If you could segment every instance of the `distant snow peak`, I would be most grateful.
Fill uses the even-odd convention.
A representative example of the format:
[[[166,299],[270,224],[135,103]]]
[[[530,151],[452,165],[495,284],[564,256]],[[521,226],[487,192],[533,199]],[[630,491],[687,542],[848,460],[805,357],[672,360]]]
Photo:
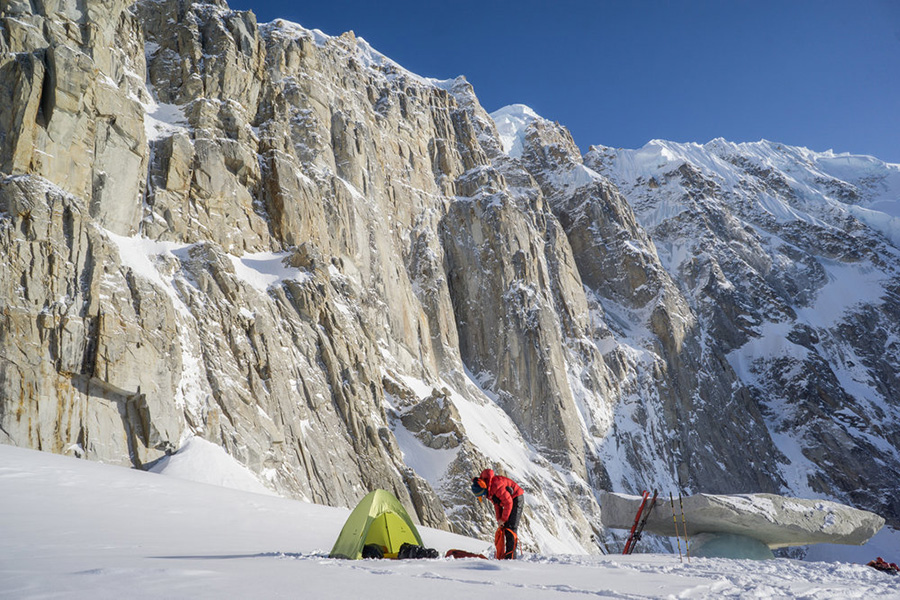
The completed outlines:
[[[705,144],[672,142],[654,139],[638,150],[615,150],[601,146],[593,146],[586,159],[586,163],[614,181],[621,188],[627,190],[651,182],[661,182],[686,163],[704,177],[739,195],[750,180],[757,182],[758,192],[753,195],[761,209],[770,213],[782,222],[798,220],[819,223],[812,215],[826,211],[852,216],[883,236],[894,245],[900,247],[900,168],[870,156],[821,152],[764,140],[754,142],[736,143],[718,138]],[[658,223],[644,213],[643,226],[654,226]],[[787,197],[795,198],[789,204]]]
[[[531,108],[523,104],[514,104],[502,108],[490,114],[497,128],[503,150],[507,154],[512,157],[520,157],[523,151],[523,143],[526,129],[531,122],[542,118]]]

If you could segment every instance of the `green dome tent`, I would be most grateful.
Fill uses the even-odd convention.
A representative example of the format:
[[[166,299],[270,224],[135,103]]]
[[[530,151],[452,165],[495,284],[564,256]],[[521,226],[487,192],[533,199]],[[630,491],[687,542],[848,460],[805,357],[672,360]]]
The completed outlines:
[[[396,558],[402,544],[407,543],[419,546],[423,545],[421,538],[409,515],[397,498],[386,490],[378,489],[365,496],[351,513],[344,525],[330,553],[331,558],[361,559],[364,545],[373,544],[380,545],[386,558]]]

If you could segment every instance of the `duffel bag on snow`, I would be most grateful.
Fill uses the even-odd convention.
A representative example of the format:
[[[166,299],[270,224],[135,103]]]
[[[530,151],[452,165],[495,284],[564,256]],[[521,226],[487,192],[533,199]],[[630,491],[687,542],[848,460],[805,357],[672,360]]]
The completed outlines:
[[[397,558],[400,559],[421,559],[426,558],[431,559],[439,557],[439,553],[434,549],[424,547],[407,543],[401,545]]]

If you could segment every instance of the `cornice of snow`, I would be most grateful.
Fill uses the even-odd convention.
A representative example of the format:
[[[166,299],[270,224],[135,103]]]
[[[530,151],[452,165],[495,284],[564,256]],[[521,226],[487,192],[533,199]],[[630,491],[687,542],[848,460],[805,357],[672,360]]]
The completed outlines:
[[[529,124],[535,120],[543,119],[534,110],[523,104],[512,104],[492,112],[490,116],[496,125],[503,151],[511,157],[520,157],[523,151],[523,144],[525,133]]]

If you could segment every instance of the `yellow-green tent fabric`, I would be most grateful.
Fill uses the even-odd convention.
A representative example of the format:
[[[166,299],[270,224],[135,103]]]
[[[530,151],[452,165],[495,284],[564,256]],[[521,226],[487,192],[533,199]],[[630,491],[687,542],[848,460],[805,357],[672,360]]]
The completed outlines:
[[[386,490],[379,489],[370,493],[361,500],[346,521],[330,554],[331,558],[361,559],[364,545],[375,544],[381,546],[386,558],[396,558],[402,544],[407,543],[422,546],[422,540],[411,518],[398,499]]]

